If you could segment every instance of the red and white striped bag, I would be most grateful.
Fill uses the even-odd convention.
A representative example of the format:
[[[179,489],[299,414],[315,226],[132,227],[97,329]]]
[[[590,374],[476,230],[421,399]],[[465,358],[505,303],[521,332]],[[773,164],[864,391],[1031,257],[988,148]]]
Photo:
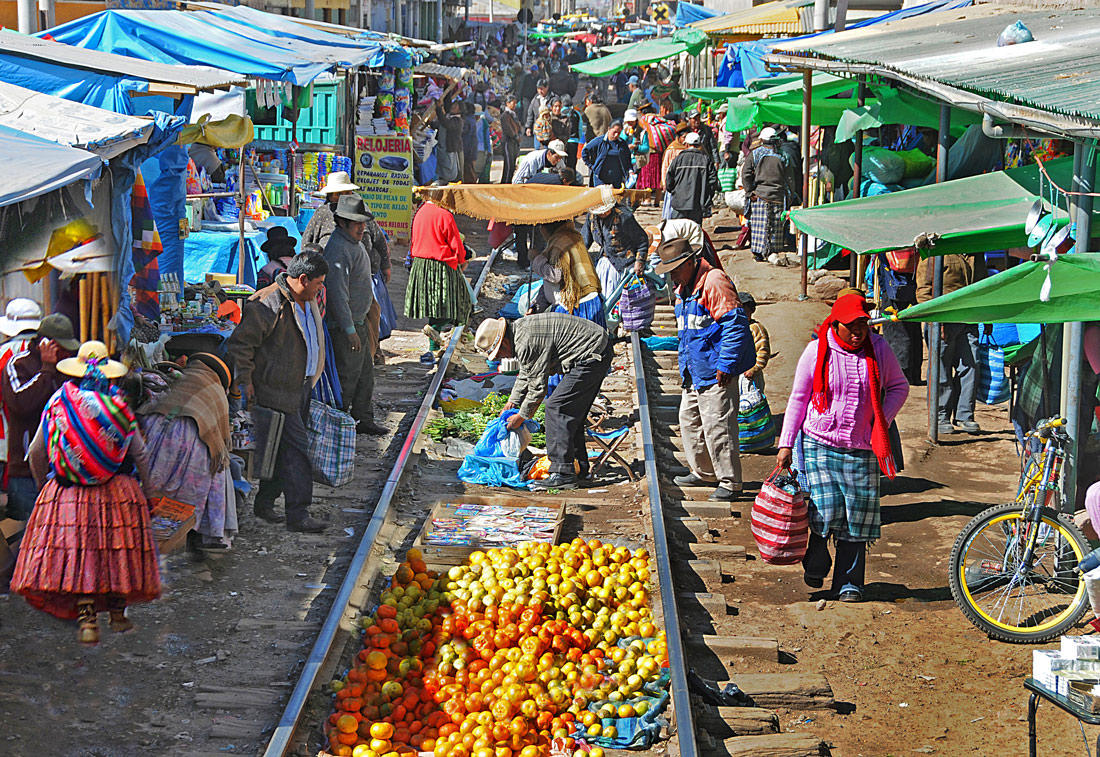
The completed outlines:
[[[776,484],[776,479],[781,470],[778,466],[765,481],[753,504],[751,515],[751,529],[762,558],[766,563],[776,565],[787,565],[799,563],[805,555],[808,542],[808,510],[802,491],[798,490],[793,495]],[[793,480],[793,475],[788,480]]]

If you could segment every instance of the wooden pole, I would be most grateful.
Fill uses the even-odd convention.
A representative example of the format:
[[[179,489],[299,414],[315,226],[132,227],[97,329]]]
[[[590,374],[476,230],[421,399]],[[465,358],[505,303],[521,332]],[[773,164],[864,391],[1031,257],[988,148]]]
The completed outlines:
[[[103,340],[111,350],[110,327],[110,321],[113,314],[113,306],[109,281],[109,274],[101,274],[99,278],[100,282],[100,295],[102,298],[102,311],[101,315]]]
[[[802,195],[804,203],[808,198],[810,185],[810,142],[812,95],[812,71],[808,69],[803,71],[803,98],[802,131],[800,136],[802,150],[803,170]],[[802,249],[801,262],[801,291],[799,299],[804,300],[808,298],[808,260],[810,252],[807,233],[800,236]]]
[[[88,283],[87,285],[90,302],[89,329],[89,338],[94,339],[99,338],[100,318],[100,308],[101,302],[99,288],[99,280],[100,274],[96,273],[91,273],[86,276]]]
[[[82,277],[79,282],[79,293],[80,327],[81,343],[88,341],[88,289],[86,277]]]
[[[238,269],[237,284],[244,284],[245,274],[245,220],[246,194],[244,176],[244,161],[246,146],[240,148],[238,183],[239,194],[238,201],[239,248],[238,253]]]

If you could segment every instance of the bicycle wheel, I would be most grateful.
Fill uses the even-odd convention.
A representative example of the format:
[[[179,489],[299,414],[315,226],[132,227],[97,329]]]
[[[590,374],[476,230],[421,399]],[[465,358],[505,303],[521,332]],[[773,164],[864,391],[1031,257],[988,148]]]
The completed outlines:
[[[1078,622],[1088,607],[1084,582],[1074,569],[1089,550],[1086,539],[1068,517],[1049,508],[1043,508],[1041,522],[1037,526],[1026,519],[1019,504],[1007,504],[989,508],[971,520],[956,539],[950,558],[950,587],[953,597],[970,622],[993,638],[1014,643],[1035,643],[1047,641],[1064,633]],[[1022,569],[1022,560],[1031,532],[1039,528],[1030,568]]]

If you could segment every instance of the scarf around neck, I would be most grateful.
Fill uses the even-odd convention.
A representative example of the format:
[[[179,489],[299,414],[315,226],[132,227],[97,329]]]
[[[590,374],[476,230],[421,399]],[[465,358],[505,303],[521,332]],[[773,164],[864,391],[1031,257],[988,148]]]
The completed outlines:
[[[889,441],[888,426],[884,416],[881,375],[871,336],[858,348],[850,348],[835,334],[836,343],[846,352],[855,354],[862,353],[868,371],[873,417],[871,437],[872,449],[878,460],[881,471],[889,479],[896,477],[897,469]],[[836,321],[830,315],[817,330],[818,338],[816,364],[813,379],[812,405],[818,413],[825,413],[830,406],[828,369],[829,363],[830,336],[833,332],[833,325]]]

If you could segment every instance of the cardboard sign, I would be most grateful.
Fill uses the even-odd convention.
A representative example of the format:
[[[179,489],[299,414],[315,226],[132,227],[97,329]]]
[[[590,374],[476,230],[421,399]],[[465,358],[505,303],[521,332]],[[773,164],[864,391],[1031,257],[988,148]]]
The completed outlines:
[[[391,239],[409,239],[411,235],[412,207],[412,181],[413,158],[410,138],[402,136],[356,136],[356,162],[353,182],[360,186],[360,193],[379,225]]]

